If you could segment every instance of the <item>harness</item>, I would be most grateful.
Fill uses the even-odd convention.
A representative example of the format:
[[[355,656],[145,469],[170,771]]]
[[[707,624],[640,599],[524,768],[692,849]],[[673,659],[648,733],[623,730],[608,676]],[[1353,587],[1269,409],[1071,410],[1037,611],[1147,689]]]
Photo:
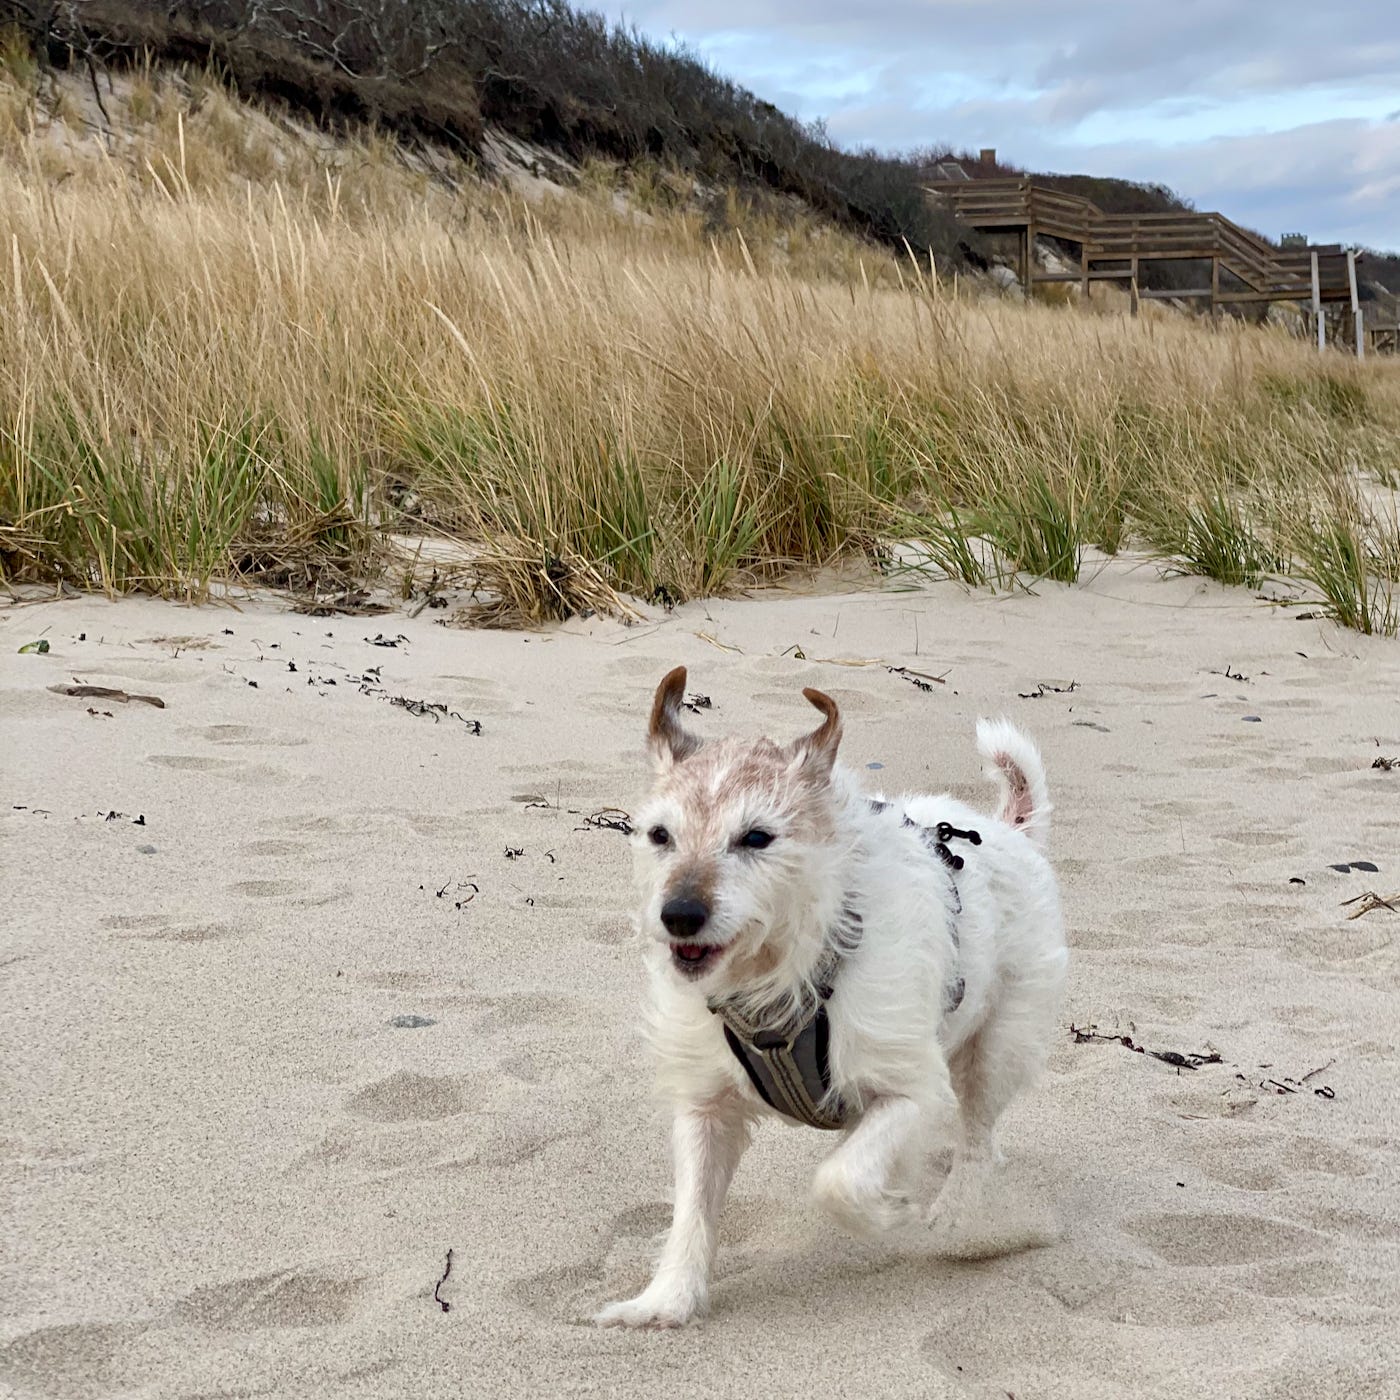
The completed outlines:
[[[864,927],[859,912],[848,905],[828,939],[826,950],[815,972],[807,1002],[785,1017],[747,1013],[730,1000],[710,999],[708,1009],[722,1020],[725,1039],[760,1098],[772,1109],[795,1121],[823,1130],[837,1130],[849,1125],[852,1109],[831,1093],[829,1057],[830,1028],[827,1006],[841,962],[858,944]],[[951,851],[947,843],[955,838],[980,846],[980,833],[940,823],[932,828],[918,827],[921,840],[946,866],[954,898],[954,915],[962,912],[962,902],[954,876],[966,864],[962,856]],[[944,1014],[951,1014],[961,1004],[965,991],[964,977],[955,976],[944,990]],[[889,805],[872,801],[870,805],[878,815]],[[919,827],[905,815],[902,826]],[[958,943],[955,923],[952,932],[955,950]]]

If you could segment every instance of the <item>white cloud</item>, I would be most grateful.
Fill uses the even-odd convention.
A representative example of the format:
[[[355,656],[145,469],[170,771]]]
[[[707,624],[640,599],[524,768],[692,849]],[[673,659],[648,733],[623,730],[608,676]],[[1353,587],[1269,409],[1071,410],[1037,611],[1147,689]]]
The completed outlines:
[[[1296,0],[1173,0],[1148,7],[1105,0],[889,0],[641,0],[603,6],[615,18],[623,14],[655,38],[675,31],[738,81],[803,118],[825,117],[832,135],[843,143],[907,149],[931,145],[996,146],[1003,157],[1033,169],[1058,169],[1165,182],[1194,201],[1270,233],[1297,228],[1319,239],[1400,246],[1400,79],[1400,45],[1393,0],[1349,0],[1344,9]]]

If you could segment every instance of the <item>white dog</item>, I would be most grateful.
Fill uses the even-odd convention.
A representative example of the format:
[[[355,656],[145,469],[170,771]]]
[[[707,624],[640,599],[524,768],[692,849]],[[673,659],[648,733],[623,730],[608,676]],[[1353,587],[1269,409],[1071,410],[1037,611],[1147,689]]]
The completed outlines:
[[[686,673],[679,667],[661,681],[651,715],[650,744],[660,780],[636,823],[643,927],[653,940],[649,1028],[663,1094],[674,1106],[675,1215],[652,1282],[638,1297],[606,1308],[597,1319],[604,1325],[667,1327],[686,1324],[705,1310],[722,1204],[755,1119],[767,1115],[844,1133],[815,1176],[814,1196],[847,1227],[867,1233],[921,1220],[939,1236],[976,1210],[994,1156],[993,1129],[1011,1097],[1040,1072],[1057,1015],[1067,958],[1057,885],[1042,851],[1051,808],[1037,747],[1007,721],[978,724],[978,744],[1002,785],[1001,811],[992,819],[945,795],[885,801],[866,797],[836,760],[842,725],[835,702],[814,689],[802,693],[825,717],[816,731],[784,747],[765,740],[702,743],[679,723]],[[960,1126],[952,1169],[932,1208],[920,1210],[910,1194],[928,1145],[928,1130],[955,1105]]]

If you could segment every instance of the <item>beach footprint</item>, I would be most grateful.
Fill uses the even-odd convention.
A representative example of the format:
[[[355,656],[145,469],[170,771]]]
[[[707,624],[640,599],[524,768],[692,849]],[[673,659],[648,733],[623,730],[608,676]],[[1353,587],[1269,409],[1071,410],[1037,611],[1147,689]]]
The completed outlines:
[[[0,1349],[0,1382],[13,1386],[15,1396],[60,1396],[68,1400],[101,1400],[118,1393],[130,1393],[121,1362],[121,1353],[145,1331],[143,1325],[84,1323],[52,1326],[23,1333]]]
[[[203,1287],[186,1294],[174,1307],[174,1319],[186,1325],[228,1331],[326,1326],[342,1322],[353,1316],[367,1287],[364,1277],[341,1278],[316,1272],[301,1273],[288,1269]]]
[[[122,938],[187,943],[200,943],[232,936],[237,931],[231,924],[210,920],[188,920],[157,914],[143,915],[108,915],[99,920],[99,926]]]
[[[400,1070],[368,1085],[352,1094],[345,1102],[345,1109],[354,1115],[374,1121],[391,1123],[432,1121],[466,1113],[473,1104],[467,1076],[435,1076],[419,1074],[408,1070]]]
[[[178,732],[183,736],[200,739],[215,745],[263,748],[272,747],[293,747],[306,745],[310,740],[302,736],[283,734],[265,728],[236,723],[221,723],[205,726],[186,727]]]
[[[1264,1217],[1220,1212],[1142,1214],[1124,1223],[1125,1230],[1167,1263],[1180,1267],[1228,1267],[1267,1259],[1317,1253],[1330,1243],[1327,1236]]]

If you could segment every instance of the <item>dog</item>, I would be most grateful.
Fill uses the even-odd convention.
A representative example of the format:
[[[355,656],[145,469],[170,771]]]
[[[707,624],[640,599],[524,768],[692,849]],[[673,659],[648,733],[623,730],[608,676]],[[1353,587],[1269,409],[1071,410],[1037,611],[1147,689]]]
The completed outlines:
[[[658,779],[633,835],[650,969],[647,1029],[662,1095],[673,1107],[674,1215],[652,1281],[637,1297],[604,1308],[600,1325],[661,1328],[685,1325],[705,1313],[723,1201],[756,1121],[767,1116],[842,1133],[814,1176],[813,1195],[845,1228],[866,1236],[911,1226],[946,1240],[977,1213],[996,1153],[992,1134],[1006,1105],[1042,1071],[1064,988],[1067,948],[1057,883],[1044,853],[1051,805],[1036,744],[1008,721],[978,723],[978,746],[1002,792],[993,819],[948,796],[867,797],[836,759],[843,726],[836,702],[814,688],[802,692],[823,717],[817,729],[784,746],[770,740],[702,742],[680,722],[687,672],[678,667],[661,680],[651,712],[648,743]],[[917,1179],[936,1127],[957,1117],[952,1169],[930,1208],[916,1204]]]

